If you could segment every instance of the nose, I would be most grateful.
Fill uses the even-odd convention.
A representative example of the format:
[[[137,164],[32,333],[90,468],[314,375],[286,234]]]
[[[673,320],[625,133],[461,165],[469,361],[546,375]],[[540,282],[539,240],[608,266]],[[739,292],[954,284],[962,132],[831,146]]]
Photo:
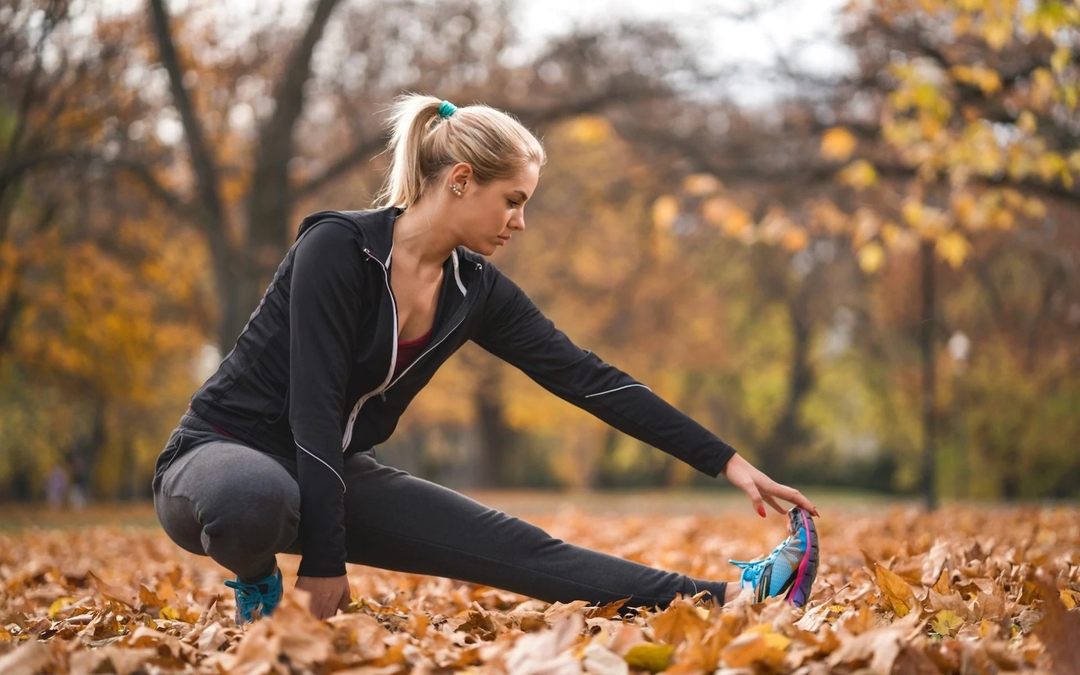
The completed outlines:
[[[508,228],[523,231],[525,228],[525,224],[523,211],[521,211],[512,218],[508,224]]]

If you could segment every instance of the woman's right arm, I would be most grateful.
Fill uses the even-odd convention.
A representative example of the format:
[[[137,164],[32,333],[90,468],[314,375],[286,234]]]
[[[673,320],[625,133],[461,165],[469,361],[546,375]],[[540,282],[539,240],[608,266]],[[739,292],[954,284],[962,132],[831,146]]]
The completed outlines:
[[[295,442],[301,503],[302,558],[298,574],[303,577],[341,577],[345,576],[344,483],[341,422],[345,404],[345,394],[359,321],[358,311],[363,281],[361,254],[345,225],[329,221],[313,225],[295,245],[290,290],[289,418]]]

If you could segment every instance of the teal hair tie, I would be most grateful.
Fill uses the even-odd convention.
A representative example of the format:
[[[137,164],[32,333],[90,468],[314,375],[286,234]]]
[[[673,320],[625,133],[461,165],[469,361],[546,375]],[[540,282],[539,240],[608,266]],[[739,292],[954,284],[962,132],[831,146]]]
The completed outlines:
[[[438,112],[441,117],[446,118],[450,117],[452,115],[457,111],[457,107],[448,101],[443,100],[438,108]]]

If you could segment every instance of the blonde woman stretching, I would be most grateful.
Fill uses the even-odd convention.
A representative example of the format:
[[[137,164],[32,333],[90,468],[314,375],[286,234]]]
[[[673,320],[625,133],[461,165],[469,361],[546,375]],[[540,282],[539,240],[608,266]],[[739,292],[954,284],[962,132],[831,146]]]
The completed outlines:
[[[742,564],[741,587],[752,589],[758,599],[779,595],[800,606],[806,603],[817,569],[816,509],[799,491],[772,481],[714,435],[652,393],[649,388],[567,339],[486,257],[525,229],[524,208],[536,189],[545,152],[537,139],[509,115],[480,104],[459,108],[435,98],[413,95],[398,99],[391,118],[391,165],[380,208],[366,211],[323,211],[304,217],[296,239],[232,351],[196,394],[158,459],[153,483],[156,512],[165,531],[181,548],[211,557],[238,577],[225,583],[235,590],[239,623],[273,612],[283,588],[275,556],[283,551],[302,555],[296,586],[309,592],[313,615],[328,618],[350,601],[346,562],[489,585],[551,602],[584,599],[595,605],[629,597],[625,607],[665,606],[677,595],[705,591],[722,604],[738,594],[739,587],[665,571],[563,542],[539,528],[377,461],[372,448],[389,438],[405,408],[443,363],[469,339],[521,370],[556,395],[713,477],[721,474],[746,493],[763,518],[765,503],[784,514],[778,499],[796,504],[788,513],[791,535],[764,559]]]

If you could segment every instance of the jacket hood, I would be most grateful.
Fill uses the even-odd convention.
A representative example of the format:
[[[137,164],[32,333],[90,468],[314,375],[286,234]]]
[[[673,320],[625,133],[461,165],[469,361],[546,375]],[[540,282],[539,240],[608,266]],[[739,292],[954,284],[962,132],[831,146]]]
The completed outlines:
[[[334,219],[348,223],[362,236],[366,246],[372,254],[387,265],[393,244],[393,233],[394,223],[403,210],[398,207],[388,207],[383,209],[365,210],[349,210],[345,211],[327,210],[316,212],[304,217],[297,232],[297,239],[316,223],[326,219]]]

